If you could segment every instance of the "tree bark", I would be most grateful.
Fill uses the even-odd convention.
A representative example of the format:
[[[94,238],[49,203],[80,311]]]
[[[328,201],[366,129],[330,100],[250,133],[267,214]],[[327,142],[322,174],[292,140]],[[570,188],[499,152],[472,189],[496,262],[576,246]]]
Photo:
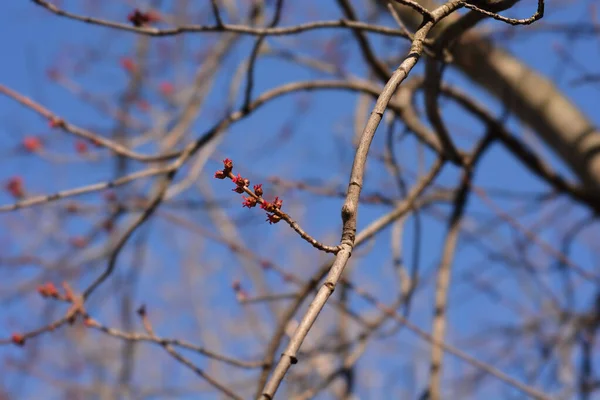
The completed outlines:
[[[471,30],[461,37],[452,49],[453,65],[473,81],[485,89],[508,107],[510,111],[533,130],[565,163],[574,173],[590,194],[600,194],[600,132],[572,102],[549,80],[538,71],[528,67],[525,63],[484,37],[475,30]],[[416,29],[422,21],[421,16],[408,7],[392,2],[403,21],[410,29]],[[458,19],[458,15],[452,15],[441,22],[434,34]],[[420,0],[418,3],[431,10],[437,2],[433,0]],[[384,6],[387,0],[375,0]]]

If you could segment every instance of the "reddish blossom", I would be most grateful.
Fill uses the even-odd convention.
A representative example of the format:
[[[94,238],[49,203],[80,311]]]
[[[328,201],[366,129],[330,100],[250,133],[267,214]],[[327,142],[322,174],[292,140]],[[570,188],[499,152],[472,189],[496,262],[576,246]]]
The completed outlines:
[[[50,297],[57,298],[59,297],[59,293],[57,289],[53,283],[51,282],[47,282],[46,284],[39,286],[37,290],[39,294],[43,297]]]
[[[48,296],[53,297],[59,297],[59,293],[58,290],[52,282],[48,282],[44,285],[45,289],[45,290]]]
[[[225,179],[227,176],[224,171],[220,170],[218,171],[216,171],[214,177],[217,179]]]
[[[223,160],[224,167],[224,171],[227,173],[232,171],[233,167],[233,161],[228,158],[227,158]]]
[[[167,96],[167,97],[172,95],[174,91],[174,87],[172,83],[166,81],[159,84],[159,90],[162,95]]]
[[[5,186],[5,188],[12,196],[16,198],[20,198],[24,197],[25,194],[23,181],[22,177],[18,176],[14,176],[8,180]]]
[[[283,200],[278,197],[275,197],[275,199],[272,204],[266,201],[265,201],[261,204],[261,208],[269,212],[272,212],[281,208]]]
[[[248,179],[241,177],[241,175],[239,174],[233,178],[232,181],[234,183],[239,187],[241,187],[241,188],[249,186],[250,182]]]
[[[23,148],[27,151],[30,152],[34,152],[40,150],[42,146],[42,143],[39,138],[32,136],[28,136],[23,139],[22,144]]]
[[[254,191],[257,196],[262,196],[263,194],[262,184],[257,184],[255,185],[254,186]]]
[[[86,246],[88,244],[87,243],[86,239],[80,236],[75,236],[70,239],[70,243],[73,247],[78,248],[82,248]]]
[[[278,223],[281,219],[282,218],[275,214],[267,214],[267,220],[265,220],[269,222],[269,224],[273,224]]]
[[[25,342],[25,340],[24,336],[20,334],[14,333],[13,335],[12,333],[11,339],[13,343],[19,346],[24,346]]]
[[[257,199],[253,197],[247,197],[243,196],[243,207],[252,208],[256,206],[257,204]]]
[[[137,70],[137,66],[133,59],[128,57],[125,57],[121,58],[120,63],[123,69],[131,73],[135,72]]]
[[[87,143],[81,140],[77,140],[75,143],[75,148],[76,152],[80,154],[84,154],[88,152],[88,147]]]
[[[134,26],[139,27],[146,25],[150,23],[160,21],[161,17],[157,12],[153,11],[143,12],[138,9],[136,9],[128,15],[128,19]]]

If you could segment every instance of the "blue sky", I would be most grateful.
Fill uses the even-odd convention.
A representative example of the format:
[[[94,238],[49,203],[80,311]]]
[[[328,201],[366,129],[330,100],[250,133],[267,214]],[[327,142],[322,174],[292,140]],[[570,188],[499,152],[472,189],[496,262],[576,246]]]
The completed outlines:
[[[107,135],[115,123],[60,86],[47,81],[48,67],[69,67],[92,56],[81,74],[71,76],[79,85],[118,104],[116,96],[124,90],[128,77],[119,67],[119,58],[131,55],[137,37],[130,33],[113,31],[55,17],[30,2],[9,2],[0,14],[0,29],[4,58],[0,65],[0,82],[37,101],[73,123]],[[225,140],[219,146],[218,155],[234,159],[237,170],[257,184],[273,176],[296,181],[309,180],[345,188],[352,159],[353,114],[357,96],[337,91],[310,94],[310,109],[301,115],[295,109],[301,95],[288,95],[262,108],[254,115],[233,126]],[[126,286],[135,304],[145,303],[157,311],[161,334],[198,340],[199,318],[183,293],[186,283],[204,293],[202,308],[228,314],[233,321],[246,315],[229,290],[232,279],[239,277],[249,290],[253,289],[237,258],[225,247],[197,237],[161,218],[144,225],[128,246],[145,239],[147,266],[136,270],[141,263],[127,250],[120,260],[116,281],[137,273],[141,277],[133,287]],[[43,119],[6,97],[0,97],[0,182],[16,174],[25,177],[27,188],[37,194],[48,193],[114,177],[114,165],[104,152],[98,161],[83,160],[73,152],[74,138],[50,130]],[[493,324],[519,321],[514,311],[469,286],[460,278],[468,271],[478,271],[501,292],[533,315],[544,305],[525,299],[517,274],[512,275],[463,238],[456,260],[451,298],[449,342],[453,344]],[[520,58],[552,79],[596,125],[600,122],[598,107],[598,85],[572,85],[582,73],[581,68],[563,64],[556,49],[560,46],[569,50],[588,72],[596,72],[600,61],[599,38],[580,39],[541,33],[526,33],[505,45]],[[34,253],[53,262],[63,259],[77,266],[77,255],[64,244],[68,237],[88,233],[98,216],[57,220],[57,209],[34,208],[0,216],[0,239],[9,256]],[[246,221],[240,229],[247,247],[283,266],[309,265],[297,274],[307,277],[323,259],[283,224],[272,226],[262,223],[263,215],[257,210],[242,209],[229,183],[209,179],[220,165],[211,159],[200,183],[210,188],[218,200],[231,205],[227,212],[232,218]],[[153,39],[149,60],[156,68],[143,91],[144,97],[162,111],[168,108],[158,92],[160,82],[173,81],[179,90],[188,84],[202,57],[181,62],[161,59],[158,41],[183,49],[182,54],[196,54],[216,38],[191,34],[181,38]],[[300,192],[283,192],[285,209],[300,216],[304,227],[316,237],[333,244],[339,237],[341,199],[313,196]],[[509,189],[516,192],[538,193],[548,189],[497,145],[486,156],[475,178],[475,184],[487,189]],[[351,266],[354,280],[375,291],[382,301],[392,301],[396,287],[389,256],[391,234],[388,228]],[[229,82],[237,66],[248,57],[253,40],[244,37],[223,65],[208,101],[193,126],[191,138],[198,136],[222,115]],[[255,94],[288,82],[325,77],[274,57],[265,57],[257,64]],[[23,315],[33,307],[40,311],[45,304],[32,289],[31,295],[3,301],[0,313],[0,336],[39,326],[39,319]],[[424,279],[434,274],[445,233],[445,225],[426,213],[422,216],[421,269]],[[307,54],[318,55],[318,47],[340,32],[318,31],[290,38],[268,41],[276,49],[300,49]],[[558,2],[548,2],[545,23],[589,23],[589,0],[562,8]],[[114,281],[101,289],[90,305],[90,311],[108,321],[118,316],[122,292]],[[467,149],[482,128],[451,105],[444,108],[444,118]],[[240,332],[212,332],[203,326],[202,341],[225,335],[223,352],[256,358],[262,354],[249,351],[257,338],[244,338]],[[11,292],[6,286],[41,277],[59,279],[55,272],[32,265],[0,271],[0,289]],[[334,2],[311,1],[286,13],[285,26],[308,18],[308,11],[317,10],[320,20],[340,17]],[[428,331],[431,319],[432,283],[418,292],[410,319]],[[160,349],[141,348],[156,357],[166,369],[169,384],[193,384],[195,377],[169,359]],[[380,162],[370,160],[364,192],[383,189],[389,195],[398,195],[391,178],[380,173]],[[586,209],[573,207],[557,220],[564,225],[546,227],[538,234],[552,244],[559,239],[558,231],[587,216]],[[570,256],[586,268],[594,267],[593,241],[598,237],[591,226]],[[407,367],[404,361],[380,355],[366,354],[359,364],[359,373],[381,366],[389,373]],[[33,394],[44,386],[43,379],[20,376],[12,370],[1,381],[9,391],[21,391],[26,383]],[[452,69],[445,75],[451,83],[464,87],[498,114],[502,107]],[[416,352],[428,348],[408,332],[373,346],[376,351],[396,346]],[[20,151],[21,140],[29,135],[40,135],[52,157],[33,157]],[[367,72],[353,42],[342,46],[348,54],[345,69],[363,78]],[[132,6],[118,3],[98,7],[98,13],[108,19],[124,21]],[[559,210],[569,202],[563,199],[518,219],[523,225],[532,226],[544,215]],[[417,160],[414,143],[409,137],[399,148],[398,158],[414,173]],[[489,207],[472,195],[467,212],[476,223],[490,218]],[[499,225],[494,240],[485,243],[502,248],[519,239],[511,229]],[[82,288],[105,264],[97,261],[78,266],[86,271],[73,280]],[[363,206],[359,213],[359,230],[387,210],[378,206]],[[206,213],[195,211],[179,214],[212,231],[216,231]],[[593,286],[584,282],[576,296],[578,307],[589,307]],[[525,204],[496,196],[493,202],[513,214]],[[537,248],[526,252],[533,263],[555,262]],[[273,273],[266,273],[267,283],[284,291],[293,289]],[[448,377],[457,376],[465,364],[447,356]],[[529,16],[535,2],[522,2],[510,15]],[[447,168],[438,182],[448,186],[456,181],[457,171]],[[506,398],[505,387],[491,380],[488,395]],[[373,144],[373,152],[381,152],[385,144],[385,132],[381,126]],[[82,203],[96,207],[104,204],[100,195],[81,196]],[[23,357],[21,349],[2,347],[0,358]],[[383,54],[391,44],[371,34],[375,49]],[[43,355],[54,342],[51,334],[37,340]],[[406,249],[410,249],[415,221],[410,218],[406,228]],[[198,190],[190,189],[181,194],[181,200],[201,200]],[[76,1],[62,1],[64,8],[80,12],[87,11]],[[189,276],[184,266],[192,263],[203,269],[202,274]],[[513,117],[507,125],[520,137],[525,131]],[[554,166],[566,174],[570,174],[551,153],[546,153]],[[353,298],[352,305],[358,310],[370,309],[362,300]],[[379,394],[361,386],[362,396],[377,398]],[[550,277],[546,283],[560,293],[558,280]],[[150,125],[154,121],[136,110],[134,115]],[[491,29],[507,28],[493,20],[485,25]],[[403,50],[407,42],[398,38],[395,49]],[[0,192],[0,203],[12,201],[5,192]],[[137,150],[154,152],[157,148],[146,144]],[[79,378],[79,382],[91,381],[92,372]],[[101,236],[93,243],[101,247],[107,237]],[[274,244],[284,236],[289,247]],[[35,232],[48,229],[43,241]],[[410,251],[406,253],[407,266],[413,261]],[[166,291],[159,296],[153,295],[158,287]],[[131,163],[131,171],[141,168],[141,164]],[[423,73],[420,63],[412,74]],[[199,357],[196,361],[205,367],[208,363]],[[508,370],[522,378],[522,371]],[[422,385],[424,375],[415,379]],[[145,188],[133,185],[138,193]]]

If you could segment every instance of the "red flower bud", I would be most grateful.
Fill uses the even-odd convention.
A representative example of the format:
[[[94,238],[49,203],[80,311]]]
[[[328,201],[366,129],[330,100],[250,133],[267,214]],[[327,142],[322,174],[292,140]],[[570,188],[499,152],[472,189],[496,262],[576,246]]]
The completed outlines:
[[[20,176],[16,176],[11,178],[6,182],[5,188],[12,196],[16,198],[20,198],[24,197],[25,193],[24,189],[23,180]]]
[[[122,68],[127,71],[131,73],[135,72],[136,68],[137,70],[137,66],[136,64],[131,58],[127,57],[123,57],[120,61]]]
[[[172,83],[168,82],[161,82],[159,86],[159,90],[162,95],[167,96],[167,97],[172,95],[174,91],[174,87]]]
[[[75,148],[76,152],[80,154],[84,154],[87,153],[88,149],[87,143],[81,140],[77,140],[75,143]]]
[[[57,289],[53,283],[49,282],[46,283],[46,284],[39,286],[37,290],[39,294],[43,297],[50,297],[57,298],[59,297],[59,293]]]
[[[227,158],[223,160],[224,168],[224,169],[227,173],[232,171],[233,167],[233,161]]]
[[[134,26],[139,27],[146,25],[150,23],[160,21],[161,17],[156,11],[142,12],[136,8],[133,12],[128,15],[128,19]]]
[[[23,139],[22,145],[25,150],[29,152],[34,152],[40,150],[42,146],[42,144],[39,138],[31,136],[28,136]]]
[[[241,175],[239,174],[233,178],[232,181],[233,182],[239,187],[242,188],[249,186],[250,182],[248,179],[241,177]],[[242,192],[237,192],[240,193]]]
[[[265,220],[269,222],[269,224],[273,224],[278,223],[281,219],[282,218],[275,214],[267,214],[267,220]]]
[[[257,199],[253,197],[247,197],[243,196],[243,207],[252,208],[256,206],[257,204]]]
[[[14,333],[16,334],[12,334],[11,339],[13,343],[19,346],[24,346],[25,342],[25,339],[23,335]]]

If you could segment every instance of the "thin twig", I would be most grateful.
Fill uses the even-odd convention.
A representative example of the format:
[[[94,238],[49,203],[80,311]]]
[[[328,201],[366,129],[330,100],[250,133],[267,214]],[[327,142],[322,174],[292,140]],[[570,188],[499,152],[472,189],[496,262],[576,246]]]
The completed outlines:
[[[545,8],[544,0],[538,0],[538,3],[536,11],[531,17],[523,19],[517,19],[504,17],[494,12],[486,10],[468,2],[465,2],[464,6],[487,16],[496,20],[501,21],[507,23],[511,25],[529,25],[542,18],[544,14],[544,6]]]
[[[386,27],[369,24],[361,22],[344,20],[344,19],[332,21],[320,21],[301,24],[295,26],[275,28],[263,28],[244,25],[234,25],[228,24],[208,26],[209,25],[187,25],[169,29],[159,29],[151,27],[136,27],[128,24],[115,22],[71,13],[63,10],[51,3],[43,0],[31,0],[36,4],[59,16],[95,25],[151,36],[172,36],[188,32],[193,33],[229,32],[247,35],[260,36],[260,35],[279,36],[297,34],[308,31],[320,29],[342,28],[347,29],[357,29],[389,36],[396,36],[408,38],[403,31]]]

